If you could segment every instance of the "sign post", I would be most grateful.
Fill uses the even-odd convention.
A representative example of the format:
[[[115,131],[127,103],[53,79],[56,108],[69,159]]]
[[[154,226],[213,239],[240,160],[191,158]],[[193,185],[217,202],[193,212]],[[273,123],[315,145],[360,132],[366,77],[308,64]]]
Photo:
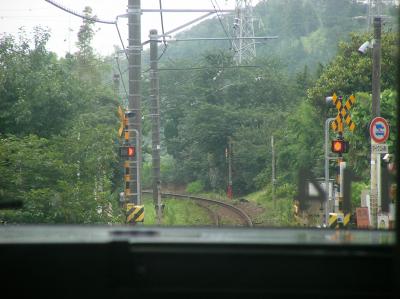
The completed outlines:
[[[380,117],[375,117],[370,124],[369,131],[371,139],[371,219],[372,228],[376,228],[379,223],[377,218],[381,211],[382,204],[381,191],[381,153],[388,153],[388,148],[386,144],[384,144],[388,139],[390,130],[387,122],[384,118]]]

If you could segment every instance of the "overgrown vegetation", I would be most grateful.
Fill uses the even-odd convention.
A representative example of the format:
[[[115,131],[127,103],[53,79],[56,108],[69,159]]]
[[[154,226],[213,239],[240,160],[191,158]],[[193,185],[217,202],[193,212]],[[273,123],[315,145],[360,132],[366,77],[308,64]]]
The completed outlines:
[[[347,159],[357,175],[367,181],[369,172],[368,163],[369,141],[366,137],[371,108],[371,57],[359,55],[357,50],[362,40],[368,39],[368,34],[352,34],[350,42],[341,42],[337,56],[317,74],[312,75],[306,69],[297,75],[295,80],[285,73],[284,67],[276,60],[259,58],[258,62],[259,68],[229,68],[235,65],[228,53],[219,52],[205,55],[201,63],[205,69],[190,73],[191,77],[184,72],[172,76],[167,72],[161,77],[163,98],[162,102],[163,124],[167,151],[176,161],[176,180],[182,183],[202,182],[206,190],[225,190],[227,183],[227,160],[225,154],[229,138],[233,139],[233,179],[234,193],[238,195],[253,192],[271,182],[271,136],[275,136],[277,178],[279,186],[296,183],[299,168],[310,169],[316,177],[323,177],[323,142],[325,118],[336,116],[337,111],[326,106],[325,97],[335,92],[346,99],[353,93],[358,101],[350,112],[358,128],[352,133],[346,132],[344,137],[350,141],[351,147]],[[397,134],[396,115],[396,84],[395,77],[397,52],[393,51],[398,43],[398,37],[393,33],[385,33],[382,40],[383,48],[382,70],[386,73],[382,80],[382,116],[388,119],[393,129],[389,143],[392,153]]]
[[[15,200],[23,200],[24,208],[17,211],[0,211],[0,221],[10,223],[103,223],[120,222],[120,209],[115,195],[117,179],[114,174],[118,171],[118,162],[115,147],[117,121],[116,112],[117,103],[110,89],[101,78],[105,72],[110,72],[110,67],[95,55],[90,45],[93,34],[92,28],[93,24],[85,20],[78,34],[78,52],[59,59],[45,48],[50,34],[41,28],[35,28],[32,39],[22,31],[18,39],[7,34],[0,39],[0,199]]]
[[[204,208],[199,206],[192,201],[185,200],[179,199],[168,199],[163,202],[165,206],[163,211],[163,215],[162,222],[159,224],[157,219],[153,202],[151,198],[147,196],[143,197],[143,202],[145,206],[145,211],[146,215],[144,224],[147,225],[179,226],[189,225],[192,226],[201,226],[214,225],[213,220],[208,213]]]

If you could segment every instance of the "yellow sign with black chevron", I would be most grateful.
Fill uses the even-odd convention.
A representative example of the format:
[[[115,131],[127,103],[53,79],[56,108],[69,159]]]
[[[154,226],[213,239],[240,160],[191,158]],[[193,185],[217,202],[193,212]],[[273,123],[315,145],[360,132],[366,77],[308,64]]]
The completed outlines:
[[[350,221],[350,217],[351,215],[352,214],[348,213],[344,215],[343,224],[344,227],[347,227]]]
[[[330,228],[337,228],[335,229],[347,227],[350,221],[350,217],[351,215],[350,213],[344,214],[340,212],[336,213],[329,213],[328,226]]]
[[[329,213],[328,226],[330,228],[337,228],[338,226],[338,217],[337,213]]]
[[[356,125],[355,124],[352,120],[349,112],[351,108],[355,103],[355,98],[352,94],[343,106],[341,99],[337,97],[336,93],[334,93],[332,97],[332,100],[334,104],[338,111],[338,113],[336,116],[335,120],[333,121],[331,126],[334,131],[343,132],[343,118],[350,130],[350,131],[354,131]]]
[[[142,222],[144,221],[144,206],[142,205],[136,205],[132,203],[128,203],[126,206],[126,211],[127,217],[126,219],[127,223],[131,223]]]

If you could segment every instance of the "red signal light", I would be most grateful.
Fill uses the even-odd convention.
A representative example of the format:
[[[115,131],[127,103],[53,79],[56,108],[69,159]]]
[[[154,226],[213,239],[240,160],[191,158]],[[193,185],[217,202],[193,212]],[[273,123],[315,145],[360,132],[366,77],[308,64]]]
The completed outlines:
[[[340,139],[335,139],[337,140],[332,140],[331,147],[331,149],[333,153],[346,153],[348,152],[349,144],[348,142]]]
[[[344,146],[343,142],[339,141],[334,141],[333,144],[333,151],[336,152],[342,152],[343,150],[343,146]]]
[[[128,156],[130,157],[134,157],[135,155],[135,147],[131,146],[129,146],[128,149]]]
[[[136,153],[136,150],[134,146],[128,145],[124,145],[120,147],[120,156],[123,158],[127,158],[127,157],[131,158],[135,157]]]

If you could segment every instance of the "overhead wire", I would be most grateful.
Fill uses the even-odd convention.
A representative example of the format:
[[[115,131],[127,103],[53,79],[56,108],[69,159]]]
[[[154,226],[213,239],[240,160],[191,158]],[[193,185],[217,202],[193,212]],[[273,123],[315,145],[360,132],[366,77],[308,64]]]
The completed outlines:
[[[123,41],[120,32],[118,25],[118,16],[115,23],[115,24],[117,32],[118,32],[119,39],[121,43],[123,50],[127,60],[129,60],[128,57],[128,55]]]
[[[162,0],[159,0],[160,14],[161,21],[161,25],[163,37],[163,42],[165,46],[166,44],[166,40],[164,28],[163,16],[162,9]]]
[[[114,24],[117,22],[113,21],[103,20],[99,19],[96,17],[91,17],[83,15],[68,8],[52,0],[45,0],[45,1],[62,10],[68,13],[84,19],[95,22],[106,24]]]
[[[161,54],[158,58],[157,60],[160,60],[165,53],[167,49],[167,45],[168,47],[166,40],[164,27],[164,23],[162,9],[162,0],[159,0],[160,13],[161,25],[162,31],[162,35],[164,47]]]
[[[238,66],[228,66],[204,67],[197,67],[179,68],[161,68],[157,70],[162,71],[174,71],[191,70],[195,70],[214,69],[219,69],[223,70],[224,69],[243,68],[262,68],[262,66],[254,65],[240,65]]]
[[[221,19],[217,9],[213,1],[214,0],[210,0],[211,3],[214,8],[216,14],[220,24],[225,34],[229,39],[231,46],[231,48],[233,48],[233,44],[232,37],[228,32],[223,23]],[[221,13],[221,11],[219,8],[219,12]],[[217,4],[218,6],[218,3]]]
[[[123,73],[121,71],[120,65],[118,59],[118,57],[116,57],[116,60],[115,58],[117,65],[117,66],[120,76],[123,87],[124,90],[127,98],[129,97],[126,88],[123,78]]]
[[[95,22],[106,24],[115,25],[118,33],[119,38],[123,48],[126,57],[128,60],[128,56],[121,36],[117,22],[118,18],[114,21],[111,21],[101,20],[96,17],[91,17],[83,15],[72,10],[62,5],[51,0],[44,0],[47,2],[68,13],[74,15],[83,19],[89,20]],[[123,74],[120,67],[119,62],[117,57],[116,59],[117,67],[120,75],[123,88],[127,98],[128,98],[128,94],[123,78]]]

